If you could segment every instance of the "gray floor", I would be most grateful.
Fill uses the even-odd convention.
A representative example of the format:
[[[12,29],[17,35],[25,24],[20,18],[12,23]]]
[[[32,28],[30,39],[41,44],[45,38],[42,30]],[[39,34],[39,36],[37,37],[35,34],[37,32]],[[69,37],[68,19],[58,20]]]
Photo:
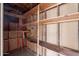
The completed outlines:
[[[36,53],[31,50],[28,48],[19,48],[21,49],[17,49],[10,52],[9,54],[3,56],[36,56]]]

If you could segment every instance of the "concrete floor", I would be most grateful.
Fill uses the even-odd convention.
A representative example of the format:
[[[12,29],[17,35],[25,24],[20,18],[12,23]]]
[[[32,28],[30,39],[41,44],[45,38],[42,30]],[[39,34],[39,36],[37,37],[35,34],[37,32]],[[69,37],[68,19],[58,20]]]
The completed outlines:
[[[36,56],[36,53],[31,50],[28,48],[21,48],[19,49],[14,50],[10,52],[8,52],[10,53],[3,56]]]

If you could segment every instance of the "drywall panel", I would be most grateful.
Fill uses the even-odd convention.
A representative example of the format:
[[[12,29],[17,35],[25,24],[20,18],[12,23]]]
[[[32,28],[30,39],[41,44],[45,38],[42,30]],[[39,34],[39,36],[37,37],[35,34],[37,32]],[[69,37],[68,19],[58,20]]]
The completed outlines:
[[[37,14],[33,15],[33,20],[36,21],[37,19],[37,15],[35,15]]]
[[[42,29],[43,27],[42,32],[42,41],[46,41],[47,39],[47,25],[42,25]]]
[[[34,44],[34,50],[32,51],[37,52],[37,44],[36,43],[32,43]]]
[[[33,20],[32,16],[29,17],[30,22],[34,21]]]
[[[47,49],[46,50],[46,56],[57,56],[59,54],[57,52]]]
[[[46,16],[46,12],[43,12],[42,15],[42,19],[44,19],[48,16]]]
[[[62,23],[60,25],[60,45],[66,47],[74,49],[79,50],[78,45],[78,22],[76,21],[72,22],[70,22]]]
[[[57,46],[58,42],[57,39],[58,41],[58,28],[57,24],[48,24],[47,27],[47,42],[51,43],[52,44],[56,44]]]
[[[17,38],[17,32],[15,31],[9,31],[9,37],[10,39],[14,39]]]
[[[39,16],[40,20],[41,20],[45,19],[45,15],[46,17],[45,12],[42,12],[42,14],[41,12]]]
[[[65,15],[73,13],[78,12],[78,4],[76,3],[66,3],[68,4],[64,4],[60,6],[60,15]]]
[[[4,43],[3,48],[4,46],[3,51],[4,53],[8,52],[8,40],[4,40],[3,43]]]
[[[32,42],[30,42],[29,46],[32,51],[33,51],[34,46],[33,48],[32,46]]]
[[[19,48],[22,47],[22,39],[19,38]]]
[[[35,52],[36,52],[36,44],[31,42],[31,50]]]
[[[33,19],[31,15],[28,17],[27,16],[27,21],[28,23],[32,21]]]
[[[43,25],[40,25],[39,28],[39,40],[43,41]],[[42,55],[43,53],[43,48],[42,50],[43,47],[39,45],[39,54]]]
[[[39,15],[39,19],[42,20],[43,16],[43,14],[41,12]]]
[[[43,25],[42,36],[43,34],[42,39],[44,42],[46,40],[45,36],[46,38],[46,29],[45,25]]]
[[[3,39],[8,39],[8,31],[4,31],[3,34]]]
[[[10,30],[17,30],[17,24],[15,23],[10,23],[9,26]]]
[[[39,27],[39,40],[40,40],[44,39],[41,37],[43,37],[43,33],[42,29],[43,31],[43,26],[41,24]]]
[[[31,43],[32,42],[28,41],[28,48],[32,49],[31,48]]]
[[[10,50],[13,50],[17,48],[17,39],[9,39],[9,42]]]
[[[36,25],[32,24],[31,27],[31,37],[35,39],[37,39],[37,38],[36,35],[37,37],[37,32]]]
[[[43,47],[39,45],[39,53],[42,57],[43,51]]]
[[[58,14],[57,9],[58,8],[54,8],[47,11],[47,18],[50,18],[57,17],[57,12]]]

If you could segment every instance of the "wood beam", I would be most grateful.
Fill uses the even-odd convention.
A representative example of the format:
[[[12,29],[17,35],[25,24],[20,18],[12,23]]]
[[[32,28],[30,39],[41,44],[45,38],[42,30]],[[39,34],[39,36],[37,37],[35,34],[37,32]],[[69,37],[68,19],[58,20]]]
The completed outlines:
[[[41,3],[40,5],[40,9],[41,11],[39,12],[45,11],[54,7],[60,5],[57,3]]]
[[[29,18],[30,15],[37,14],[38,6],[37,4],[37,6],[33,8],[24,14],[23,16],[28,16]]]
[[[55,17],[50,19],[47,19],[39,20],[40,25],[41,24],[49,24],[60,23],[72,21],[76,21],[79,20],[79,12],[75,12],[77,13],[74,13],[67,15]],[[38,21],[33,21],[35,22],[28,23],[25,25],[30,24],[36,24],[37,22]]]
[[[42,4],[38,4],[38,5],[30,10],[23,15],[26,16],[28,15],[29,16],[33,14],[36,14],[37,10],[37,6],[39,5],[40,11],[41,12],[43,12],[52,8],[57,7],[57,6],[63,4],[61,3],[56,4],[58,3],[50,3],[52,4],[46,3],[40,3]]]
[[[40,45],[51,50],[59,53],[62,54],[69,56],[79,56],[79,51],[69,48],[68,48],[61,46],[60,47],[57,45],[48,43],[48,42],[43,41],[39,40],[39,45]],[[35,43],[37,43],[37,40],[33,39],[28,39],[28,41]]]
[[[40,25],[41,23],[45,24],[49,24],[53,23],[51,24],[55,23],[59,23],[66,22],[79,20],[79,12],[75,12],[77,13],[67,14],[69,15],[60,16],[49,19],[40,20]]]

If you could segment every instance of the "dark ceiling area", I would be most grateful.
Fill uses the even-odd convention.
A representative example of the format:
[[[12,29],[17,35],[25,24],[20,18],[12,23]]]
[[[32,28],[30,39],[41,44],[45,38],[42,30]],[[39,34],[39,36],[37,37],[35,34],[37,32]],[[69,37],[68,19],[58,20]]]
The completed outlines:
[[[37,5],[39,4],[37,3],[4,3],[4,11],[7,12],[13,13],[17,14],[22,15],[26,12],[27,12],[31,9]]]
[[[22,15],[29,11],[30,10],[37,5],[39,4],[37,3],[4,3],[3,7],[4,5],[4,21],[3,19],[4,25],[4,30],[8,30],[8,25],[6,24],[13,23],[18,23],[19,22],[19,18],[15,16],[18,15]],[[11,14],[17,14],[13,16]],[[7,13],[7,14],[6,15],[6,13]],[[9,14],[9,15],[8,16],[8,14]]]
[[[30,10],[37,5],[39,4],[37,3],[4,3],[4,17],[4,22],[11,23],[9,22],[18,23],[19,21],[18,22],[19,18],[15,16],[18,15],[22,15]],[[13,16],[11,14],[17,14]],[[5,14],[6,13],[7,11],[7,14]],[[8,14],[9,14],[9,15],[8,16]]]

